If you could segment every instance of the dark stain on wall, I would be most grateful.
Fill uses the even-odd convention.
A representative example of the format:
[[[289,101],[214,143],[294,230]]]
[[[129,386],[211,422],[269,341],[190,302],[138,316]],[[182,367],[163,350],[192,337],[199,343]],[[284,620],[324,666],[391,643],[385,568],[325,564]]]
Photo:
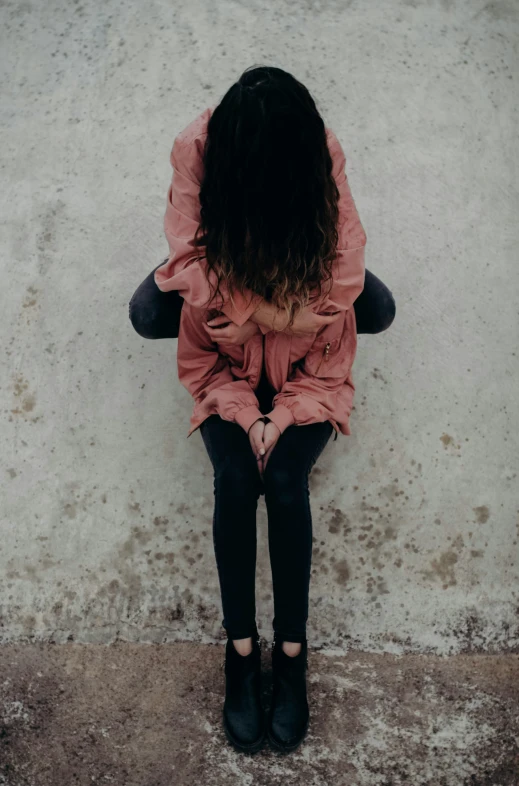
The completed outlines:
[[[481,505],[483,506],[474,507],[473,510],[476,515],[477,522],[483,524],[487,522],[490,516],[490,511],[487,505]]]

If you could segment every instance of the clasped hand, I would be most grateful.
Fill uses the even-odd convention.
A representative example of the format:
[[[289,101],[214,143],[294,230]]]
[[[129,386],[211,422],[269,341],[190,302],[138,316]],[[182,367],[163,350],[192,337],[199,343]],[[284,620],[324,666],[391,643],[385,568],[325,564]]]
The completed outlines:
[[[256,459],[259,472],[262,479],[270,456],[280,436],[280,429],[272,422],[265,423],[261,420],[257,420],[250,428],[248,433],[251,446]]]

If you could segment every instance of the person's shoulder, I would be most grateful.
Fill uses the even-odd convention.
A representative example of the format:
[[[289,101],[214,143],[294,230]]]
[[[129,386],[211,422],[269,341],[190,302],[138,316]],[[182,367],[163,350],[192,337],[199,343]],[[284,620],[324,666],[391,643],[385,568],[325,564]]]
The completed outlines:
[[[178,141],[181,146],[191,146],[197,139],[202,138],[204,142],[207,135],[207,128],[209,120],[215,108],[213,105],[206,108],[193,119],[183,130],[178,133],[175,141]]]
[[[336,180],[344,173],[346,162],[345,154],[342,146],[338,138],[332,129],[328,127],[325,127],[328,147],[330,155],[332,159],[332,173]]]
[[[173,168],[183,172],[199,184],[203,176],[203,156],[207,133],[207,126],[215,106],[210,106],[198,115],[181,131],[175,137],[170,159]]]

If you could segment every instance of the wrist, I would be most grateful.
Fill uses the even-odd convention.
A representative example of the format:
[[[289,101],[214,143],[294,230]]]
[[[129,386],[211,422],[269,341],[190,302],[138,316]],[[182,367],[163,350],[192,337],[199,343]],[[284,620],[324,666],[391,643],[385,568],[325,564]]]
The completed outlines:
[[[265,423],[267,422],[267,418],[265,417],[258,417],[250,426],[247,432],[248,433],[249,433],[251,428],[256,424],[254,423],[261,422]]]
[[[270,425],[275,426],[277,430],[281,433],[281,430],[278,424],[272,419],[268,416],[265,416],[264,420],[266,425]]]
[[[239,410],[236,413],[234,417],[235,422],[242,427],[247,434],[254,423],[259,419],[263,417],[263,414],[257,405],[251,405]]]

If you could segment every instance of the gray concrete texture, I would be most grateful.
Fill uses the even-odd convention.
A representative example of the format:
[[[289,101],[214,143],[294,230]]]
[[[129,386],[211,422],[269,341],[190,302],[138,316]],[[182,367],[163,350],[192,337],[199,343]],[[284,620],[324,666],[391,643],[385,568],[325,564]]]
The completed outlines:
[[[350,185],[368,237],[366,265],[386,282],[397,300],[397,318],[387,334],[360,337],[354,372],[356,400],[351,436],[329,444],[310,476],[315,539],[308,634],[312,648],[394,654],[508,653],[518,648],[518,424],[513,399],[518,389],[518,277],[517,104],[519,8],[517,2],[238,2],[92,2],[1,3],[2,236],[2,480],[0,577],[1,633],[3,642],[222,642],[221,607],[211,533],[213,498],[211,466],[199,434],[186,440],[192,401],[176,377],[176,341],[145,341],[132,330],[127,303],[138,284],[168,253],[161,225],[170,178],[169,154],[175,134],[223,94],[248,64],[276,64],[305,82],[345,149]],[[270,639],[273,608],[263,499],[258,513],[258,621],[264,639]]]

